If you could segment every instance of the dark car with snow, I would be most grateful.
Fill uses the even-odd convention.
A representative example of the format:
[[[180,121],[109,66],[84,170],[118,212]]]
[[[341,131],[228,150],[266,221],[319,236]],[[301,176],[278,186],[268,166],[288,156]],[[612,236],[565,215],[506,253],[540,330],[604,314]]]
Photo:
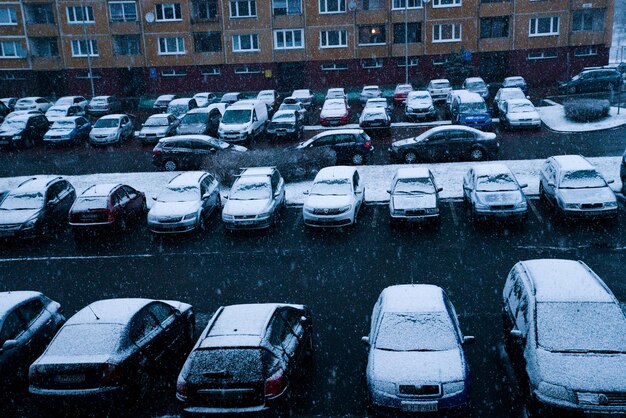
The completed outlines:
[[[0,384],[6,391],[15,388],[13,384],[27,383],[28,368],[36,358],[40,356],[61,326],[65,321],[60,304],[50,299],[41,293],[33,291],[8,291],[0,293],[0,374],[2,378]]]
[[[311,312],[306,306],[300,305],[267,303],[224,306],[218,309],[199,338],[179,374],[176,387],[176,396],[186,413],[206,414],[240,413],[256,414],[286,405],[286,399],[304,376],[313,354],[313,342]]]
[[[558,89],[561,94],[571,94],[606,90],[611,91],[617,91],[622,83],[622,75],[616,69],[596,68],[593,69],[587,69],[582,71],[573,77],[568,81],[558,83]]]
[[[29,148],[42,141],[45,134],[48,131],[49,125],[48,121],[44,115],[40,114],[25,114],[13,117],[6,118],[0,127],[0,147],[12,147]]]
[[[210,135],[214,137],[218,137],[218,130],[222,117],[222,116],[226,109],[226,105],[223,103],[216,103],[208,105],[207,107],[200,107],[192,109],[183,116],[176,130],[176,135],[186,135],[191,134]]]
[[[304,127],[303,119],[297,111],[291,110],[278,110],[273,116],[266,129],[266,136],[268,140],[298,140],[303,135]]]
[[[336,154],[336,161],[338,164],[343,163],[351,163],[355,165],[365,164],[374,151],[371,138],[362,129],[339,129],[337,130],[330,130],[323,132],[296,146],[295,149],[304,152],[308,149],[316,148],[320,149],[324,148],[334,150]]]
[[[41,400],[94,401],[107,401],[130,399],[145,395],[150,389],[151,379],[159,375],[168,363],[176,364],[188,351],[192,345],[195,325],[194,311],[191,305],[176,301],[165,301],[135,298],[102,300],[92,303],[75,314],[61,328],[45,351],[31,366],[29,372],[29,392]]]
[[[153,164],[160,169],[171,171],[188,168],[201,168],[207,157],[218,152],[242,152],[247,151],[247,148],[238,145],[230,144],[216,138],[206,135],[178,135],[161,139],[153,149]]]

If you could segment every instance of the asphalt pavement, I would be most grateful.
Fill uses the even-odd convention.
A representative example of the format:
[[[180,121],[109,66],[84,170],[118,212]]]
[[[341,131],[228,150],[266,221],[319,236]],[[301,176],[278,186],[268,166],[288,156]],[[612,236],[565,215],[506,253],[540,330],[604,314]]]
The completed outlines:
[[[472,417],[523,417],[524,407],[507,359],[502,356],[501,303],[500,295],[507,274],[516,261],[535,258],[566,258],[583,260],[604,280],[620,300],[626,300],[626,283],[623,279],[626,259],[626,211],[622,204],[618,220],[601,223],[563,223],[538,200],[531,200],[529,221],[521,225],[475,225],[469,220],[461,201],[442,202],[442,223],[438,226],[415,228],[389,228],[388,207],[381,205],[365,206],[357,227],[328,231],[304,230],[300,208],[287,208],[275,230],[227,235],[216,218],[211,222],[206,233],[154,239],[142,224],[125,236],[104,236],[74,243],[68,230],[57,231],[57,236],[33,242],[7,242],[0,244],[0,275],[3,289],[35,289],[62,303],[68,316],[95,300],[118,297],[142,297],[180,300],[193,304],[199,314],[198,333],[216,308],[225,304],[257,302],[289,302],[305,304],[312,308],[316,355],[314,372],[308,377],[303,395],[296,400],[291,411],[293,416],[365,417],[365,397],[364,374],[366,351],[359,338],[367,334],[371,310],[380,291],[386,286],[404,283],[431,283],[444,287],[456,308],[464,335],[476,335],[477,343],[466,348],[472,373]],[[179,411],[174,396],[176,373],[164,373],[148,398],[141,400],[139,416],[177,415]],[[1,416],[49,416],[51,410],[34,408],[28,396],[11,394],[8,402],[0,402]]]

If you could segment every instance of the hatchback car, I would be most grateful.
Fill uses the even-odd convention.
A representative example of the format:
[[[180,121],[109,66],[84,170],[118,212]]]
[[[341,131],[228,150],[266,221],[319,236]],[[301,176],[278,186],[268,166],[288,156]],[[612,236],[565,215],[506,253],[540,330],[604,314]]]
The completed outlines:
[[[548,158],[541,167],[539,193],[542,200],[551,204],[564,218],[616,218],[618,211],[618,206],[615,194],[608,185],[614,181],[606,181],[593,165],[582,156],[574,155],[563,155]]]
[[[376,98],[381,98],[383,95],[383,93],[379,86],[375,85],[367,85],[369,86],[364,86],[360,94],[359,98],[362,105],[364,105],[369,99]]]
[[[444,101],[448,93],[452,91],[452,87],[448,79],[435,79],[428,82],[427,89],[431,96],[434,101]]]
[[[180,123],[176,129],[176,134],[181,135],[194,134],[218,136],[218,129],[223,115],[226,109],[226,105],[222,103],[209,104],[207,107],[199,107],[189,111],[180,119]]]
[[[186,413],[209,414],[246,413],[253,415],[269,411],[278,406],[286,406],[285,399],[309,370],[313,353],[313,341],[311,311],[305,306],[301,305],[267,303],[263,304],[221,306],[213,316],[189,355],[177,379],[176,396]]]
[[[87,107],[87,112],[91,115],[98,116],[96,115],[114,114],[120,112],[122,109],[122,104],[116,96],[97,96],[92,98]]]
[[[510,99],[501,103],[500,108],[500,122],[504,127],[505,129],[522,128],[532,128],[537,129],[541,128],[541,116],[530,100],[526,99]]]
[[[20,183],[17,187],[9,191],[0,203],[0,237],[7,238],[30,238],[47,235],[50,230],[66,226],[69,209],[75,200],[76,194],[74,187],[62,177],[48,176],[37,176]]]
[[[24,110],[37,110],[44,113],[53,105],[50,101],[41,97],[28,97],[17,100],[15,107],[15,111]]]
[[[125,233],[129,224],[142,221],[147,213],[146,199],[145,194],[127,185],[117,184],[99,184],[88,187],[75,201],[69,211],[69,223],[76,238],[80,237],[81,233],[88,230],[115,228]]]
[[[7,117],[0,127],[0,146],[4,146],[25,148],[29,148],[41,142],[50,125],[45,116],[39,112],[32,114],[24,114],[17,116]]]
[[[56,144],[79,144],[88,139],[92,126],[90,122],[83,116],[72,116],[61,118],[56,120],[51,127],[45,134],[43,140],[46,145]]]
[[[210,92],[202,92],[194,95],[193,97],[196,101],[198,107],[205,107],[209,106],[209,105],[217,102],[218,100],[217,96],[214,93]]]
[[[477,93],[466,90],[454,90],[451,95],[451,100],[449,108],[449,112],[452,123],[469,126],[477,129],[488,130],[492,130],[492,118],[490,113],[487,108],[485,100]]]
[[[362,129],[367,129],[378,128],[389,129],[391,125],[391,118],[386,108],[382,107],[377,107],[371,106],[363,109],[363,110],[359,118],[359,127]]]
[[[279,105],[280,97],[279,93],[275,90],[261,90],[257,95],[256,99],[264,102],[267,106],[269,113],[273,113],[278,109]]]
[[[356,225],[360,209],[365,201],[365,188],[356,169],[352,167],[340,166],[322,168],[316,176],[310,190],[306,192],[308,196],[303,206],[303,218],[305,226],[316,227],[338,227],[352,225]]]
[[[411,168],[399,168],[393,178],[391,183],[391,187],[388,191],[390,198],[389,204],[390,218],[392,224],[402,221],[417,222],[431,221],[440,219],[440,200],[439,193],[444,189],[437,186],[433,174],[428,168],[422,167],[413,167]]]
[[[180,121],[175,115],[166,113],[160,114],[151,115],[142,125],[142,127],[137,136],[143,145],[157,142],[162,138],[171,136],[175,134]]]
[[[54,104],[54,106],[78,106],[84,112],[88,104],[88,100],[82,96],[65,96],[58,99]]]
[[[50,125],[61,118],[73,116],[84,116],[85,112],[78,106],[74,105],[57,105],[55,104],[46,111],[45,115]]]
[[[433,100],[428,91],[412,91],[408,93],[406,100],[405,114],[406,120],[416,120],[420,119],[429,120],[435,120],[437,117],[437,112],[434,106]]]
[[[383,290],[373,308],[369,335],[361,339],[368,347],[368,357],[366,373],[366,381],[368,389],[368,403],[371,408],[405,413],[467,414],[470,400],[470,372],[463,347],[476,341],[473,336],[463,336],[454,307],[443,289],[435,285],[419,284],[415,285],[397,285],[388,287]]]
[[[385,109],[391,120],[392,105],[390,105],[386,98],[374,98],[372,99],[368,99],[364,106],[364,110],[370,108],[381,108]]]
[[[41,293],[32,291],[6,291],[0,293],[0,372],[3,377],[0,384],[5,392],[15,388],[14,384],[26,383],[28,379],[28,369],[34,360],[41,355],[58,330],[65,321],[60,304],[50,299]]]
[[[405,104],[407,96],[410,91],[413,91],[413,86],[410,84],[398,84],[395,88],[393,96],[393,100],[395,105],[401,105]]]
[[[320,124],[323,126],[338,126],[347,124],[349,120],[349,110],[345,100],[340,98],[341,99],[327,99],[324,103],[320,113]]]
[[[528,93],[528,86],[524,78],[520,76],[510,76],[512,77],[507,77],[503,80],[502,87],[505,88],[516,87],[521,89],[526,96]]]
[[[617,91],[622,83],[622,76],[616,69],[603,69],[590,69],[581,71],[580,73],[574,76],[571,80],[564,82],[558,83],[558,89],[560,93],[574,94],[578,93],[600,91],[604,90]]]
[[[320,133],[296,146],[296,150],[305,150],[311,148],[330,148],[336,152],[336,163],[351,163],[357,165],[366,164],[368,159],[372,154],[374,150],[371,139],[367,133],[360,129],[342,129],[327,131]]]
[[[168,105],[166,112],[175,116],[180,119],[188,112],[198,107],[197,103],[196,103],[195,99],[191,98],[178,98],[171,101]]]
[[[505,347],[517,373],[532,416],[624,416],[626,412],[626,318],[616,298],[606,284],[582,261],[550,259],[519,261],[511,270],[506,280],[502,294],[502,312]]]
[[[178,96],[174,94],[163,94],[165,95],[160,95],[155,101],[153,104],[153,109],[154,109],[161,112],[166,112],[167,108],[171,101],[177,98]]]
[[[173,171],[190,168],[197,169],[201,169],[207,158],[217,152],[244,152],[248,150],[245,147],[227,143],[221,140],[205,135],[178,135],[161,139],[154,148],[152,152],[152,162],[158,168],[167,171]]]
[[[285,182],[279,171],[274,167],[244,168],[233,183],[222,212],[222,220],[226,230],[267,228],[276,224],[277,218],[286,205],[285,192]]]
[[[187,232],[195,230],[204,231],[209,216],[221,207],[219,188],[219,183],[213,175],[207,172],[197,171],[192,171],[180,174],[172,179],[156,198],[147,216],[148,228],[155,233],[176,233]]]
[[[151,376],[157,375],[168,362],[175,364],[192,347],[195,324],[195,317],[192,306],[183,302],[128,298],[102,300],[92,303],[75,314],[63,325],[43,354],[29,368],[29,392],[43,401],[95,402],[100,401],[105,404],[114,401],[143,398],[151,386]]]
[[[309,109],[312,107],[314,100],[314,96],[309,89],[297,89],[292,92],[291,97],[293,97],[299,102],[307,109]]]
[[[5,103],[0,101],[0,123],[4,121],[7,116],[12,112],[12,110],[4,104]]]
[[[301,102],[296,98],[291,96],[284,99],[279,108],[278,111],[293,111],[297,112],[299,119],[304,123],[307,114],[307,110]]]
[[[342,99],[346,101],[347,103],[347,97],[344,88],[329,88],[325,97],[325,100],[334,99]]]
[[[297,111],[287,110],[278,110],[273,116],[266,129],[266,136],[268,140],[299,140],[304,131],[304,125],[302,119]],[[297,105],[300,106],[299,102]]]
[[[89,136],[89,144],[94,145],[120,144],[123,142],[132,138],[134,134],[133,124],[129,116],[124,114],[112,114],[104,116],[97,120],[92,129]]]
[[[501,106],[504,101],[512,99],[527,99],[525,95],[521,89],[517,87],[510,87],[504,88],[504,87],[499,89],[494,98],[492,105],[491,112],[492,116],[497,117],[499,116],[501,110]]]
[[[498,154],[499,144],[495,133],[480,131],[470,127],[459,125],[446,125],[432,128],[416,137],[393,142],[389,150],[391,159],[395,161],[402,161],[409,164],[413,164],[422,161],[435,161],[457,159],[478,161],[487,158],[493,158]]]
[[[220,100],[221,103],[224,103],[228,105],[232,105],[238,101],[243,100],[244,96],[242,93],[236,92],[232,92],[228,93],[225,93]]]
[[[493,163],[478,165],[471,167],[463,178],[463,195],[464,203],[470,208],[473,220],[513,220],[526,219],[528,214],[528,205],[526,197],[522,190],[528,186],[524,184],[519,184],[514,174],[505,164]]]
[[[489,94],[488,86],[481,77],[470,77],[465,79],[463,83],[461,88],[478,94],[485,100],[488,98]]]

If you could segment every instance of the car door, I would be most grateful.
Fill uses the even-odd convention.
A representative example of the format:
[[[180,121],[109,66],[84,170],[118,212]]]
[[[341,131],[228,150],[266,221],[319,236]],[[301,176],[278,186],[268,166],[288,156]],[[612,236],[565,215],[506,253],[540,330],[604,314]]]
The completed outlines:
[[[124,116],[122,120],[122,121],[124,128],[124,132],[127,137],[131,137],[133,132],[133,126],[132,122],[128,116]]]
[[[423,148],[422,153],[425,158],[432,160],[441,160],[446,158],[446,145],[447,132],[438,132],[433,134],[424,142],[422,146]]]
[[[345,161],[350,161],[354,155],[354,154],[358,153],[356,144],[356,140],[353,134],[338,134],[334,136],[334,148],[337,154],[338,160]]]
[[[292,336],[288,325],[283,318],[281,314],[281,310],[279,308],[273,315],[270,321],[268,342],[269,342],[273,349],[272,351],[279,357],[284,367],[284,373],[288,379],[293,370],[293,361],[294,353],[288,351],[290,340]]]
[[[113,203],[113,211],[116,221],[127,220],[129,213],[128,207],[131,201],[129,197],[123,188],[119,186],[113,193],[112,199]]]
[[[353,186],[354,196],[356,204],[356,208],[355,213],[359,211],[363,203],[364,197],[364,189],[360,181],[360,177],[358,171],[355,170],[352,180]]]
[[[472,132],[460,129],[454,131],[450,138],[449,143],[449,152],[448,156],[451,158],[457,159],[466,157],[470,155],[472,148],[477,144],[476,134]]]
[[[140,193],[131,187],[126,185],[125,184],[122,188],[128,197],[129,201],[127,205],[126,212],[129,217],[138,218],[143,215],[143,202]]]
[[[186,335],[185,322],[179,312],[172,307],[162,302],[156,302],[149,305],[148,309],[158,322],[161,329],[157,342],[158,348],[157,361],[168,358],[173,358],[173,355],[179,351],[183,347],[182,343]]]
[[[61,202],[60,206],[61,214],[61,219],[58,220],[61,222],[65,222],[70,209],[74,202],[76,197],[75,189],[69,182],[65,180],[60,181],[61,184],[59,194],[59,198]]]
[[[60,182],[56,182],[49,186],[46,192],[44,217],[43,222],[49,223],[47,225],[54,226],[56,222],[61,220],[63,211],[61,203],[60,195],[62,186]]]
[[[194,152],[193,145],[191,140],[177,140],[171,150],[171,154],[174,158],[180,167],[188,167],[197,164],[195,158]]]
[[[160,358],[163,352],[163,347],[160,346],[159,334],[161,333],[162,329],[159,323],[152,313],[149,311],[148,307],[143,307],[133,318],[130,327],[130,338],[136,346],[140,354],[139,365],[140,370],[144,370],[155,365],[156,359]]]
[[[18,372],[24,372],[23,367],[29,365],[31,360],[30,347],[25,346],[28,341],[27,324],[19,311],[19,307],[17,307],[7,314],[0,330],[0,348],[8,341],[13,340],[17,343],[13,348],[3,350],[2,357],[4,365],[17,369]]]
[[[212,183],[213,179],[211,175],[206,175],[200,184],[200,188],[202,201],[202,206],[203,216],[207,216],[212,212],[216,205],[217,196],[216,190],[212,189]]]
[[[544,164],[542,168],[541,185],[544,191],[545,195],[549,200],[553,200],[555,194],[556,182],[556,169],[552,163],[552,162],[548,160]]]
[[[24,345],[25,354],[28,359],[33,360],[43,352],[51,338],[54,336],[55,331],[52,316],[48,311],[44,309],[44,305],[40,298],[36,298],[25,303],[17,308],[18,313],[21,317],[24,325],[24,331],[19,338]]]

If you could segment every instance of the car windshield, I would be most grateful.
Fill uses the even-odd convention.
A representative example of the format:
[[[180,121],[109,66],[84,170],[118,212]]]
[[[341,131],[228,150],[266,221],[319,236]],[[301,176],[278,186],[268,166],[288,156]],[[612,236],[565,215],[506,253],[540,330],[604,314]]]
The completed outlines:
[[[585,302],[543,302],[537,304],[537,341],[539,346],[550,351],[577,352],[615,352],[626,353],[626,319],[619,306],[615,303]]]
[[[75,121],[73,120],[58,120],[52,125],[51,129],[73,129],[75,126]]]
[[[183,117],[180,123],[182,125],[202,124],[206,124],[208,121],[208,114],[204,113],[191,113],[193,114],[188,114]]]
[[[478,176],[477,181],[476,191],[483,192],[512,191],[519,190],[516,182],[512,175],[508,173],[499,173],[495,174],[482,175]]]
[[[280,106],[279,110],[291,110],[296,111],[300,110],[300,106],[297,104],[288,104],[284,103]]]
[[[411,195],[418,194],[434,194],[436,191],[434,185],[430,179],[431,178],[425,177],[427,178],[401,178],[397,181],[393,190],[393,194],[398,194]]]
[[[200,189],[196,186],[169,186],[158,195],[157,201],[166,203],[173,202],[181,202],[198,201],[200,198]]]
[[[107,98],[105,97],[95,97],[97,98],[93,98],[91,101],[92,104],[106,104],[107,102]]]
[[[448,88],[450,87],[450,83],[442,82],[433,82],[432,84],[432,88],[437,89],[443,89]]]
[[[387,106],[387,105],[386,101],[368,101],[366,104],[366,108],[386,108]]]
[[[120,120],[118,119],[100,119],[95,123],[94,128],[116,128],[120,125]]]
[[[31,192],[29,193],[11,193],[7,195],[0,205],[0,209],[9,210],[22,210],[20,209],[28,210],[39,209],[43,207],[44,203],[44,197],[42,193],[36,192]]]
[[[280,114],[277,114],[273,117],[272,122],[279,123],[295,123],[296,121],[295,113],[284,113]]]
[[[222,122],[226,124],[242,124],[251,121],[251,115],[252,111],[248,109],[230,109],[225,112],[223,117]]]
[[[241,177],[234,185],[229,198],[231,200],[265,200],[271,198],[271,187],[269,180],[247,179],[245,177]]]
[[[482,89],[486,88],[486,84],[484,82],[480,81],[471,81],[473,82],[468,82],[466,83],[466,87],[469,89]]]
[[[567,172],[562,176],[559,188],[571,189],[582,188],[598,188],[605,187],[606,183],[602,176],[596,170],[576,170],[578,171]]]
[[[238,99],[236,94],[226,94],[222,96],[221,100],[222,102],[235,101]]]
[[[144,126],[154,127],[155,126],[168,126],[169,122],[167,117],[149,117],[144,124]]]
[[[29,105],[35,102],[34,101],[33,99],[21,99],[16,102],[17,105]]]
[[[1,128],[7,130],[21,130],[25,128],[26,124],[26,120],[12,119],[7,119],[2,123]]]
[[[124,326],[120,324],[103,323],[93,324],[81,324],[64,326],[57,335],[46,351],[46,355],[53,356],[61,356],[66,357],[88,355],[101,355],[114,353],[118,346],[124,330]]]
[[[72,97],[65,97],[67,98],[62,98],[58,99],[56,103],[57,105],[68,104],[73,104],[74,102],[74,98]]]
[[[383,315],[379,326],[375,344],[376,349],[391,351],[443,351],[458,348],[454,327],[450,319],[444,312],[430,312],[408,313],[388,312]]]
[[[470,102],[468,103],[462,103],[459,107],[461,113],[486,113],[487,109],[486,108],[486,104],[483,102]]]
[[[534,112],[535,110],[534,106],[530,103],[509,103],[508,110],[511,113],[525,113]]]
[[[108,209],[108,197],[104,196],[86,196],[84,197],[79,197],[74,203],[72,207],[72,211],[83,211],[93,209]]]
[[[385,118],[386,114],[384,110],[385,109],[372,107],[373,108],[370,108],[364,109],[363,114],[364,118],[369,118],[380,117]]]
[[[310,193],[312,195],[348,195],[352,193],[352,187],[351,183],[349,179],[339,178],[334,178],[332,179],[322,179],[315,182]]]
[[[363,91],[363,93],[371,94],[374,93],[378,93],[379,89],[377,88],[364,88]]]

